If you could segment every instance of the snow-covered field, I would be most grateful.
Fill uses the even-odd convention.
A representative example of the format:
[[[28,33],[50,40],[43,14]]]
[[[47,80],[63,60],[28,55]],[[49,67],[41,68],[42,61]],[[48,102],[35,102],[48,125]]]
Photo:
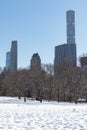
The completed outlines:
[[[74,103],[65,103],[49,102],[43,101],[41,104],[39,101],[27,100],[27,101],[25,104],[22,99],[20,100],[16,99],[18,98],[4,97],[0,97],[0,130],[87,130],[87,104],[79,104],[75,105]]]

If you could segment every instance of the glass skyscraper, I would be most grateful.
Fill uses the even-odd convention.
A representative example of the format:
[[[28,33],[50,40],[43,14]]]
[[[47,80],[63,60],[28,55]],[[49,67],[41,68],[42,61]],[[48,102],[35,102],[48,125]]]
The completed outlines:
[[[55,59],[54,63],[55,65],[59,65],[65,63],[74,67],[76,66],[76,44],[61,44],[63,45],[56,46],[55,49]]]
[[[10,51],[6,53],[6,70],[9,70],[11,66],[11,52]]]
[[[71,65],[74,67],[76,66],[76,51],[75,36],[75,12],[71,10],[70,10],[66,12],[66,21],[67,29],[66,27],[67,33],[67,44],[65,44],[59,45],[55,47],[55,53],[54,66],[57,66],[58,65],[66,62],[66,64]]]
[[[14,40],[13,42],[12,40],[11,47],[10,51],[6,53],[6,70],[17,70],[17,41]]]

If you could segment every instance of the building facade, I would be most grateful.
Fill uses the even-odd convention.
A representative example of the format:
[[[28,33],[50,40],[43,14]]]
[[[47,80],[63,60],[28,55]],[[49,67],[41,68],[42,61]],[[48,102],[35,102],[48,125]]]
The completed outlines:
[[[70,10],[66,12],[66,24],[67,28],[66,26],[67,36],[67,44],[73,44],[71,43],[75,44],[75,12],[72,10]]]
[[[38,53],[34,53],[31,59],[30,69],[33,70],[41,70],[41,61],[40,57]]]
[[[10,51],[6,53],[6,70],[10,70],[11,66],[11,52]]]
[[[10,51],[6,53],[6,70],[17,70],[17,41],[12,41],[11,46],[11,47]]]
[[[15,41],[12,41],[11,48],[11,70],[17,70],[17,41],[13,40]]]
[[[66,64],[70,65],[74,67],[76,66],[76,44],[61,44],[63,45],[56,46],[55,49],[55,58],[54,62],[55,66],[66,63]]]
[[[82,67],[87,67],[87,56],[82,56],[80,59],[81,68]]]

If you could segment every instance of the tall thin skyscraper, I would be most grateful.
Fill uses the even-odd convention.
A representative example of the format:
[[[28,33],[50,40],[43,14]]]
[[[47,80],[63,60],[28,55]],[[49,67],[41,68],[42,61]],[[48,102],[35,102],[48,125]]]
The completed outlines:
[[[6,53],[6,70],[10,70],[11,64],[11,52],[10,51]]]
[[[67,32],[67,44],[71,44],[75,43],[75,12],[72,10],[68,10],[66,13],[66,24],[67,28],[66,26]]]
[[[55,47],[55,53],[54,66],[57,66],[62,64],[65,63],[71,66],[75,67],[76,65],[76,50],[75,35],[75,12],[72,10],[70,10],[66,12],[66,25],[67,29],[66,27],[67,33],[67,43],[65,44],[59,45]]]
[[[6,68],[5,66],[6,70],[17,70],[17,41],[14,40],[13,42],[12,40],[11,47],[10,51],[6,53]]]
[[[17,68],[17,41],[13,40],[15,41],[12,41],[11,48],[11,70],[16,70]]]

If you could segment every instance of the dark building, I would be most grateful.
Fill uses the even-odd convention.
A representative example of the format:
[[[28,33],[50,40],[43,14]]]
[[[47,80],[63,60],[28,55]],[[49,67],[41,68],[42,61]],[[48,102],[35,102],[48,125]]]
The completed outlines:
[[[76,45],[74,44],[61,44],[63,45],[56,46],[55,49],[55,59],[54,63],[55,65],[59,65],[65,63],[74,67],[76,66]]]
[[[87,56],[84,56],[80,58],[80,61],[81,67],[86,67],[87,65]]]
[[[12,41],[11,46],[11,50],[10,51],[6,53],[6,70],[17,70],[17,41],[13,40],[15,41]]]
[[[17,70],[17,41],[13,40],[15,41],[12,41],[11,48],[11,70]]]
[[[65,63],[71,66],[71,64],[74,68],[76,65],[76,51],[75,36],[75,12],[71,10],[70,10],[66,12],[67,19],[66,17],[67,24],[66,22],[67,26],[67,30],[66,28],[67,32],[67,44],[65,44],[59,45],[55,47],[55,53],[54,66],[55,66]]]
[[[37,54],[39,53],[34,53],[31,59],[31,63],[30,68],[32,70],[41,70],[41,60],[39,55]]]

